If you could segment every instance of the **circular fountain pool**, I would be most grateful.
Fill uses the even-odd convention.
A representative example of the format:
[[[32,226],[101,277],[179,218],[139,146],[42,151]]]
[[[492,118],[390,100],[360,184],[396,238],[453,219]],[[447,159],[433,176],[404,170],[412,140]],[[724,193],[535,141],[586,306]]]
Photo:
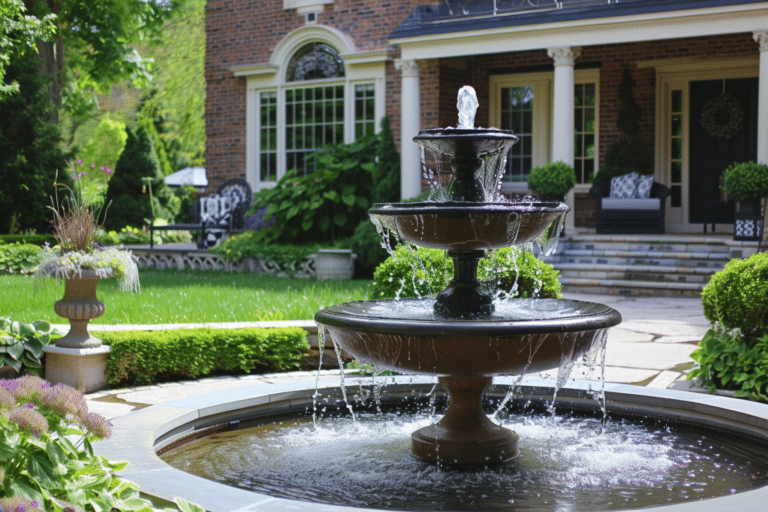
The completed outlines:
[[[175,467],[219,482],[283,498],[311,502],[393,510],[459,510],[552,512],[565,510],[597,512],[677,503],[745,492],[767,484],[768,464],[765,451],[733,438],[679,426],[611,420],[604,424],[596,418],[542,414],[505,414],[498,417],[502,425],[520,434],[520,456],[512,462],[468,470],[443,470],[410,454],[410,432],[439,419],[431,414],[402,414],[397,411],[386,414],[357,414],[355,422],[349,417],[320,420],[313,424],[312,418],[291,419],[233,431],[218,432],[165,453],[162,459]]]
[[[312,410],[312,397],[316,393],[315,378],[305,375],[303,380],[276,382],[257,381],[241,388],[181,399],[142,409],[115,419],[112,438],[97,444],[98,453],[112,460],[130,460],[132,464],[120,475],[140,485],[143,493],[161,500],[171,500],[178,495],[215,512],[230,512],[248,510],[267,510],[271,512],[372,510],[354,506],[326,505],[278,497],[268,492],[256,492],[225,485],[178,470],[163,462],[156,453],[192,436],[213,433],[208,429],[225,427],[234,421],[272,421],[287,414],[298,416]],[[768,447],[768,406],[724,397],[607,383],[604,390],[610,417],[654,418],[660,421],[708,431],[707,438],[716,432],[728,439],[741,440],[753,448]],[[696,474],[685,474],[680,482],[687,487],[689,497],[676,504],[665,504],[666,486],[657,486],[648,491],[663,498],[651,507],[655,512],[741,512],[761,509],[768,500],[768,487],[738,491],[733,495],[727,485],[722,496],[702,501],[695,485],[699,480]],[[564,411],[586,411],[595,418],[594,384],[573,381],[558,391],[558,407]],[[414,376],[391,377],[385,395],[393,400],[411,400],[427,395],[434,386],[434,378]],[[552,399],[553,382],[527,377],[522,382],[518,396],[521,401],[545,402]],[[338,376],[330,375],[319,378],[319,393],[326,401],[333,402],[341,399]],[[490,396],[498,401],[517,380],[509,377],[497,377]],[[591,488],[598,497],[617,498],[611,485]],[[325,458],[320,466],[304,473],[308,479],[326,471]],[[358,378],[347,376],[347,386],[357,386]],[[577,450],[580,439],[576,428],[573,448]],[[529,428],[516,420],[512,423],[515,429]],[[621,509],[616,503],[604,506],[609,510]],[[748,459],[752,461],[766,460],[765,454]],[[579,511],[564,505],[559,510]],[[405,461],[413,461],[405,448]],[[272,481],[273,486],[286,487],[277,481]],[[572,474],[578,475],[578,468],[572,467]],[[432,467],[423,474],[437,471]],[[403,422],[405,431],[411,426]],[[630,502],[627,506],[641,507]]]

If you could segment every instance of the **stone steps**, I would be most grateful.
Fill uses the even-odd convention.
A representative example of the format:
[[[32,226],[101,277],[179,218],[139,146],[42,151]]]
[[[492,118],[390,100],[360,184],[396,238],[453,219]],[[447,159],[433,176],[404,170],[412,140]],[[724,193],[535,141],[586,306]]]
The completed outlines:
[[[577,234],[562,239],[555,253],[543,259],[560,271],[560,279],[565,292],[582,293],[596,293],[635,296],[699,296],[713,274],[719,271],[733,258],[747,257],[756,251],[757,243],[735,242],[729,237],[709,237],[678,235],[629,235],[625,236]]]

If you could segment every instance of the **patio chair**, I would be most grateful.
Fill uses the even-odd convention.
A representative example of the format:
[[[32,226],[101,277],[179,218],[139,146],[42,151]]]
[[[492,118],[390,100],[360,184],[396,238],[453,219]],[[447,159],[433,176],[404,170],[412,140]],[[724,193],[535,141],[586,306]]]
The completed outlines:
[[[224,234],[243,231],[245,227],[245,213],[251,205],[252,195],[250,186],[244,179],[236,178],[225,181],[219,186],[216,193],[200,198],[193,203],[191,210],[191,223],[185,224],[171,224],[160,226],[150,225],[150,248],[153,248],[154,242],[154,230],[176,230],[199,231],[200,235],[197,240],[197,248],[204,249],[215,246]]]

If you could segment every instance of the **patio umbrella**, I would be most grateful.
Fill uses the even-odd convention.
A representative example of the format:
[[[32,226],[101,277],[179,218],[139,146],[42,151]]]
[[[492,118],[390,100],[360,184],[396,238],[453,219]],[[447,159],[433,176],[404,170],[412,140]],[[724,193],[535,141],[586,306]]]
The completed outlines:
[[[176,187],[187,185],[190,185],[199,188],[202,193],[208,184],[206,169],[201,167],[187,167],[165,177],[164,181],[167,186]]]

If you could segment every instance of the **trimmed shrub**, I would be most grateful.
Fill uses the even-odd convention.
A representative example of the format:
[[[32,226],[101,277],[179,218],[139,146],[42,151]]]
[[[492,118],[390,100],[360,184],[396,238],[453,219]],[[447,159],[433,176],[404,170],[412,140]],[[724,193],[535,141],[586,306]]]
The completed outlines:
[[[104,343],[112,348],[107,363],[106,376],[110,386],[143,385],[182,378],[192,379],[218,372],[237,373],[249,373],[255,370],[286,371],[297,369],[304,353],[309,349],[306,331],[298,327],[269,329],[257,328],[229,329],[179,329],[159,331],[127,331],[105,332],[100,335]]]
[[[738,200],[743,200],[755,198],[761,198],[768,195],[768,165],[751,162],[733,163],[723,174],[723,187],[731,198]]]
[[[31,244],[24,244],[16,243],[8,245],[0,245],[0,273],[4,273],[8,272],[13,273],[19,272],[22,273],[32,273],[34,269],[42,260],[42,254],[39,246]]]
[[[713,275],[709,283],[702,292],[702,301],[705,317],[712,322],[719,322],[728,330],[738,328],[748,338],[756,338],[768,333],[768,253],[758,253],[745,260],[735,259],[729,262],[723,270]]]
[[[411,298],[437,294],[443,290],[453,277],[453,261],[440,249],[415,248],[400,244],[389,258],[375,270],[371,299]],[[540,260],[527,251],[509,248],[495,251],[490,256],[481,259],[478,268],[478,279],[482,281],[487,288],[505,298],[558,298],[562,296],[558,273],[552,266]]]
[[[411,298],[437,294],[445,288],[453,275],[453,261],[447,257],[445,251],[402,244],[398,246],[390,257],[377,267],[374,273],[374,280],[371,292],[371,299]]]
[[[548,200],[559,200],[575,186],[576,180],[576,175],[573,167],[561,161],[547,163],[542,167],[536,167],[530,170],[528,181],[528,185],[536,196]]]
[[[0,245],[7,244],[21,243],[22,244],[33,244],[41,247],[47,243],[52,246],[57,244],[56,238],[52,235],[27,234],[25,235],[21,234],[5,235],[0,235]]]
[[[541,260],[528,251],[510,248],[495,250],[491,256],[481,259],[478,268],[478,278],[486,282],[488,287],[506,298],[562,298],[562,286],[558,279],[559,273],[553,266]]]

